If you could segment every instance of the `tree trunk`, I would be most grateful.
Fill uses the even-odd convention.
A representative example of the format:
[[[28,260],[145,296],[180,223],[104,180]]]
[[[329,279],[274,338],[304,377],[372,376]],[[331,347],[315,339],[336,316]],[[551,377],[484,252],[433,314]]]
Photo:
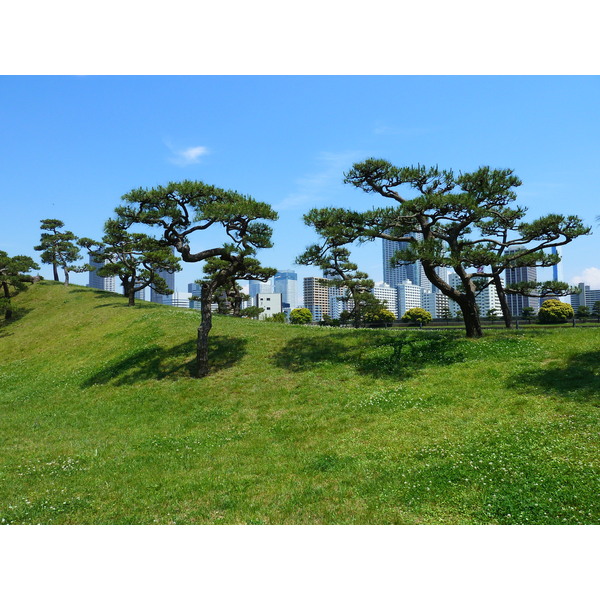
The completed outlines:
[[[459,303],[463,316],[466,332],[466,337],[471,338],[480,338],[483,334],[481,327],[479,315],[477,311],[477,307],[474,294],[467,294]]]
[[[127,296],[128,298],[128,306],[134,306],[135,304],[135,292],[133,286],[129,289]]]
[[[10,298],[10,293],[8,284],[5,280],[3,283],[2,281],[2,286],[6,300],[5,308],[5,312],[4,316],[5,320],[9,320],[12,318],[13,314]]]
[[[67,268],[63,268],[65,277],[64,285],[67,286],[69,285],[69,272]]]
[[[209,372],[208,355],[208,340],[210,331],[212,327],[212,323],[211,300],[213,295],[213,291],[208,283],[203,283],[201,290],[201,323],[198,329],[197,348],[197,370],[196,377],[201,378],[207,376]]]
[[[59,281],[58,267],[57,263],[52,263],[53,267],[53,271],[54,281]]]
[[[503,288],[499,273],[493,271],[493,281],[496,288],[502,312],[504,322],[506,328],[511,329],[512,327],[512,315],[508,304],[506,295]]]

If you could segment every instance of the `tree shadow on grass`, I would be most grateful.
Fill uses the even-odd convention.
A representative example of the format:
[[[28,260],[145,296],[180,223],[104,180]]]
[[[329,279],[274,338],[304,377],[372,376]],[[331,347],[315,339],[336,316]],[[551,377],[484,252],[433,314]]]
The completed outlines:
[[[81,384],[83,388],[99,385],[110,384],[116,386],[128,385],[151,380],[161,380],[167,378],[194,377],[196,366],[195,352],[196,348],[196,340],[190,340],[182,344],[166,349],[154,344],[139,350],[127,352],[120,357],[105,365]],[[213,336],[209,341],[209,361],[210,373],[233,367],[246,353],[247,340],[228,336]]]
[[[12,317],[7,320],[4,317],[4,313],[3,309],[1,313],[0,324],[0,338],[9,336],[14,334],[8,330],[9,328],[32,311],[34,309],[25,308],[17,306],[12,306]]]
[[[295,372],[300,372],[333,363],[352,365],[359,374],[379,378],[404,379],[412,376],[421,369],[430,365],[446,365],[465,361],[465,354],[461,346],[455,342],[460,333],[450,332],[427,332],[415,331],[380,333],[369,331],[354,330],[350,332],[334,332],[321,336],[299,336],[289,341],[273,358],[274,365]]]
[[[527,391],[541,391],[550,394],[557,394],[567,399],[600,407],[600,351],[576,353],[570,357],[566,365],[542,367],[521,372],[509,382],[509,386]]]

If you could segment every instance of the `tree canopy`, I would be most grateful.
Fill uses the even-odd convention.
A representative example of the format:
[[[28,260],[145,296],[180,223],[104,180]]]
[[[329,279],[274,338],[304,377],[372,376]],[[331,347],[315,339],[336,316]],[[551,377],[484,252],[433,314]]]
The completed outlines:
[[[123,196],[124,205],[116,209],[117,214],[128,223],[139,223],[158,228],[161,232],[163,240],[176,250],[184,262],[195,263],[210,260],[208,271],[201,281],[201,323],[198,331],[197,354],[197,377],[208,375],[208,338],[212,325],[211,304],[216,290],[238,279],[267,281],[277,270],[263,267],[254,256],[258,249],[271,247],[272,228],[264,221],[277,220],[277,214],[269,205],[237,192],[223,189],[197,181],[186,181],[150,189],[138,188]],[[220,228],[225,240],[222,244],[192,249],[191,238],[210,228]]]
[[[97,274],[102,277],[118,276],[123,287],[123,293],[128,299],[128,305],[133,306],[135,302],[135,294],[149,286],[160,294],[169,294],[174,292],[168,288],[165,279],[159,275],[159,271],[172,273],[181,270],[179,258],[174,255],[172,249],[165,241],[156,239],[144,233],[135,233],[128,231],[129,223],[121,218],[107,220],[104,227],[104,236],[100,242],[96,242],[88,238],[81,238],[78,243],[89,250],[96,262],[105,264],[97,269]]]
[[[313,209],[304,217],[323,238],[349,243],[356,241],[370,241],[378,238],[408,243],[406,249],[397,253],[397,260],[409,262],[420,261],[426,276],[440,291],[458,304],[462,313],[468,338],[483,335],[476,307],[476,287],[474,279],[483,278],[497,285],[502,271],[515,266],[549,266],[557,263],[559,257],[548,252],[551,247],[563,245],[590,231],[578,217],[552,214],[525,223],[526,208],[511,205],[516,201],[516,189],[522,182],[510,169],[492,169],[486,166],[469,173],[456,174],[450,170],[441,170],[437,167],[414,166],[398,167],[385,160],[371,158],[354,165],[345,175],[345,182],[368,194],[378,194],[386,202],[385,206],[362,211],[335,208]],[[462,291],[450,286],[436,271],[436,267],[451,267],[461,280]]]
[[[26,289],[28,283],[32,283],[33,277],[28,273],[35,269],[39,269],[39,265],[30,257],[23,255],[19,255],[11,257],[4,251],[0,251],[0,285],[3,295],[0,301],[0,306],[4,311],[4,318],[9,321],[13,315],[11,300],[17,293]]]
[[[41,223],[42,234],[41,235],[40,244],[34,247],[34,250],[41,252],[41,260],[43,264],[52,264],[54,280],[59,282],[58,267],[62,268],[64,273],[64,282],[66,286],[69,285],[69,272],[75,272],[79,273],[94,269],[89,264],[77,265],[73,264],[83,258],[77,245],[78,239],[71,231],[58,231],[64,227],[64,223],[60,220],[56,219],[43,219]]]

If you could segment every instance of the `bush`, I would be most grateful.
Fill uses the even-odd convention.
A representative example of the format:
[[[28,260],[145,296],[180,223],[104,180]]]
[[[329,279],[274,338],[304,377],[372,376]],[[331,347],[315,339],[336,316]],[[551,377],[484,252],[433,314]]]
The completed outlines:
[[[433,316],[428,311],[422,308],[417,307],[407,310],[402,319],[402,321],[407,322],[411,322],[415,324],[425,324],[431,322]]]
[[[293,324],[309,324],[312,320],[312,314],[309,309],[303,308],[296,308],[291,311],[290,316],[290,322]]]
[[[564,323],[573,318],[574,312],[570,304],[567,304],[555,299],[551,299],[544,301],[538,312],[539,323]]]
[[[365,321],[371,323],[390,323],[394,322],[395,318],[394,314],[390,311],[384,308],[378,308],[377,310],[371,311],[367,311],[364,316]]]

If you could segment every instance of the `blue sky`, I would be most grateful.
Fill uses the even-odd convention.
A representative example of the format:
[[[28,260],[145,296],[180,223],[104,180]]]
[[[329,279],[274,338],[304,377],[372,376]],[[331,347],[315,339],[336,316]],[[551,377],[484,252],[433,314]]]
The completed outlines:
[[[600,135],[600,77],[594,76],[445,76],[0,76],[0,124],[3,142],[0,152],[0,202],[4,218],[0,220],[0,248],[11,254],[37,255],[32,249],[39,241],[39,220],[59,217],[76,235],[97,238],[121,196],[132,189],[192,178],[248,194],[277,208],[280,218],[274,225],[274,248],[260,253],[263,264],[281,269],[295,268],[300,277],[319,274],[313,269],[294,266],[295,257],[317,237],[302,222],[302,215],[314,206],[370,207],[380,200],[343,184],[343,174],[356,162],[374,155],[400,165],[419,163],[466,171],[485,165],[513,168],[524,183],[519,190],[519,203],[528,207],[531,218],[550,212],[577,214],[594,227],[594,234],[575,241],[563,249],[563,278],[600,287],[599,230],[594,218],[599,215]],[[382,279],[380,241],[355,249],[352,257],[377,281]],[[176,276],[179,292],[202,273],[196,264]],[[216,239],[211,236],[194,238],[192,246],[200,249]],[[73,275],[73,282],[85,285],[88,275]],[[52,270],[44,264],[40,273],[50,279]]]

